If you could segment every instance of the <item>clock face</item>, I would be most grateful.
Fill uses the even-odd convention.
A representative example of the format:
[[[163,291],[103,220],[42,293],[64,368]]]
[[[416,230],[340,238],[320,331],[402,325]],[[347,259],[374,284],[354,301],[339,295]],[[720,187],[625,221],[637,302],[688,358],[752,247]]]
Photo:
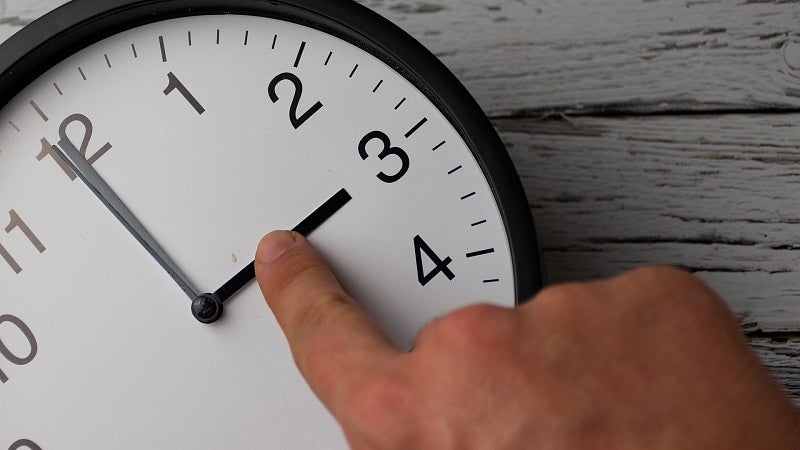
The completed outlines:
[[[212,292],[251,262],[259,238],[272,229],[290,229],[343,189],[352,197],[308,236],[327,259],[349,293],[359,300],[398,346],[409,348],[417,331],[430,319],[476,301],[512,306],[531,291],[519,285],[519,270],[536,271],[518,264],[506,207],[469,139],[449,112],[387,61],[344,38],[290,20],[243,14],[203,14],[160,20],[113,33],[48,66],[0,110],[0,389],[2,396],[0,448],[328,448],[346,445],[339,429],[296,372],[284,338],[254,282],[227,300],[223,317],[209,326],[193,319],[185,293],[78,178],[52,146],[68,138],[201,292]]]

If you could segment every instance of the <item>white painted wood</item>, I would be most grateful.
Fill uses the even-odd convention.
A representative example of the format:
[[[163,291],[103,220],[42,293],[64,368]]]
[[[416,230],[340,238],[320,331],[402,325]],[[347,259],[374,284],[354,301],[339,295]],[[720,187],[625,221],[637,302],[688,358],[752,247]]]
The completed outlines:
[[[798,107],[800,96],[796,85],[800,75],[800,34],[798,1],[766,2],[700,1],[668,0],[650,3],[630,0],[513,0],[490,2],[483,0],[430,0],[424,1],[366,0],[360,1],[400,25],[439,55],[466,83],[489,111],[497,112],[523,109],[570,108],[619,104],[640,109],[655,108],[730,106],[761,108],[766,105]],[[7,10],[0,22],[0,36],[6,37],[23,24],[67,0],[0,0],[0,10]]]
[[[23,26],[48,11],[67,2],[67,0],[0,0],[0,42],[4,41]]]
[[[800,356],[800,339],[794,338],[754,338],[749,341],[756,353],[769,370],[772,375],[778,380],[793,399],[795,403],[796,407],[800,408],[800,372],[797,367]]]
[[[537,114],[555,110],[576,114],[602,110],[673,111],[677,109],[703,110],[729,108],[800,107],[800,5],[797,1],[757,2],[667,0],[643,2],[639,0],[509,0],[499,1],[477,0],[363,0],[365,4],[394,21],[429,47],[457,74],[484,107],[493,117],[532,110]],[[8,37],[10,32],[62,0],[3,0],[8,9],[0,25],[0,39]]]
[[[453,0],[389,1],[371,0],[364,3],[391,19],[431,48],[463,81],[492,116],[527,110],[545,112],[551,109],[582,113],[599,110],[669,111],[800,106],[800,5],[796,0],[779,2],[718,0],[708,1],[667,0],[653,1],[629,0],[529,0],[521,1]]]
[[[398,24],[435,52],[461,79],[495,121],[520,172],[534,212],[551,280],[560,281],[606,276],[641,264],[672,263],[691,269],[724,296],[742,318],[745,330],[800,332],[800,277],[796,268],[800,259],[800,127],[800,114],[765,114],[777,108],[800,111],[800,2],[796,1],[576,0],[362,0],[365,4]],[[800,339],[750,339],[763,361],[800,404]],[[0,0],[0,42],[37,16],[66,0]],[[631,117],[625,113],[716,111],[753,110],[753,114]],[[533,120],[544,115],[589,115],[611,112],[621,116],[575,118],[567,120]]]
[[[800,327],[800,194],[800,114],[755,114],[686,117],[650,116],[619,118],[576,118],[569,120],[500,120],[496,121],[526,188],[538,228],[550,279],[555,282],[607,276],[644,264],[675,264],[696,272],[726,298],[751,329],[767,331],[797,331]]]

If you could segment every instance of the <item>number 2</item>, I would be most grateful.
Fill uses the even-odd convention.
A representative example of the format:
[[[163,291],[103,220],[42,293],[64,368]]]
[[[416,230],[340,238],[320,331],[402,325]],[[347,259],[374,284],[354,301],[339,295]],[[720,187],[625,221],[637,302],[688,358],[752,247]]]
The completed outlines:
[[[323,104],[318,101],[307,111],[298,118],[297,114],[303,90],[303,86],[301,80],[293,74],[289,73],[282,73],[277,76],[270,82],[268,91],[271,101],[276,104],[279,99],[276,90],[277,85],[283,81],[290,81],[294,86],[295,92],[289,112],[289,118],[292,125],[296,130],[322,108]]]

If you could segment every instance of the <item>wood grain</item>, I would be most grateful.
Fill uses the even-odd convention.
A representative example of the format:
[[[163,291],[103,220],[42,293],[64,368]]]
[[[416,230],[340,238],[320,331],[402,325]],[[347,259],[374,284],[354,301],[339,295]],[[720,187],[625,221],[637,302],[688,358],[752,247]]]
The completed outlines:
[[[555,282],[608,276],[644,264],[674,264],[691,270],[720,292],[743,318],[748,330],[797,331],[800,327],[800,304],[797,300],[800,258],[800,209],[800,153],[795,144],[800,141],[800,114],[773,115],[769,114],[725,115],[679,117],[639,116],[611,118],[586,117],[543,120],[529,119],[499,120],[495,122],[506,143],[525,186],[538,228],[550,279]]]
[[[373,0],[364,3],[397,23],[433,50],[462,80],[492,116],[545,114],[552,111],[586,114],[609,111],[709,111],[752,109],[793,109],[800,106],[800,7],[799,1],[715,1],[671,0],[652,1],[614,0],[526,0],[522,1],[456,0],[391,1]]]
[[[797,368],[800,355],[800,339],[793,337],[782,337],[762,338],[758,337],[750,340],[751,345],[761,360],[765,365],[773,376],[778,380],[793,400],[796,407],[800,408],[800,372]]]

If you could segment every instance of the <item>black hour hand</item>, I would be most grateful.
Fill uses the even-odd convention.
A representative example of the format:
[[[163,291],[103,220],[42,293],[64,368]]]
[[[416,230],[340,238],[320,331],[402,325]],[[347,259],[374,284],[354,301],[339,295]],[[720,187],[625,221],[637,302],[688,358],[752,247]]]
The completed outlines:
[[[192,303],[192,312],[196,319],[203,323],[213,323],[221,317],[224,302],[255,278],[254,262],[252,262],[243,269],[213,293],[209,293],[198,296]],[[292,229],[306,237],[331,217],[353,199],[345,189],[341,189]]]

